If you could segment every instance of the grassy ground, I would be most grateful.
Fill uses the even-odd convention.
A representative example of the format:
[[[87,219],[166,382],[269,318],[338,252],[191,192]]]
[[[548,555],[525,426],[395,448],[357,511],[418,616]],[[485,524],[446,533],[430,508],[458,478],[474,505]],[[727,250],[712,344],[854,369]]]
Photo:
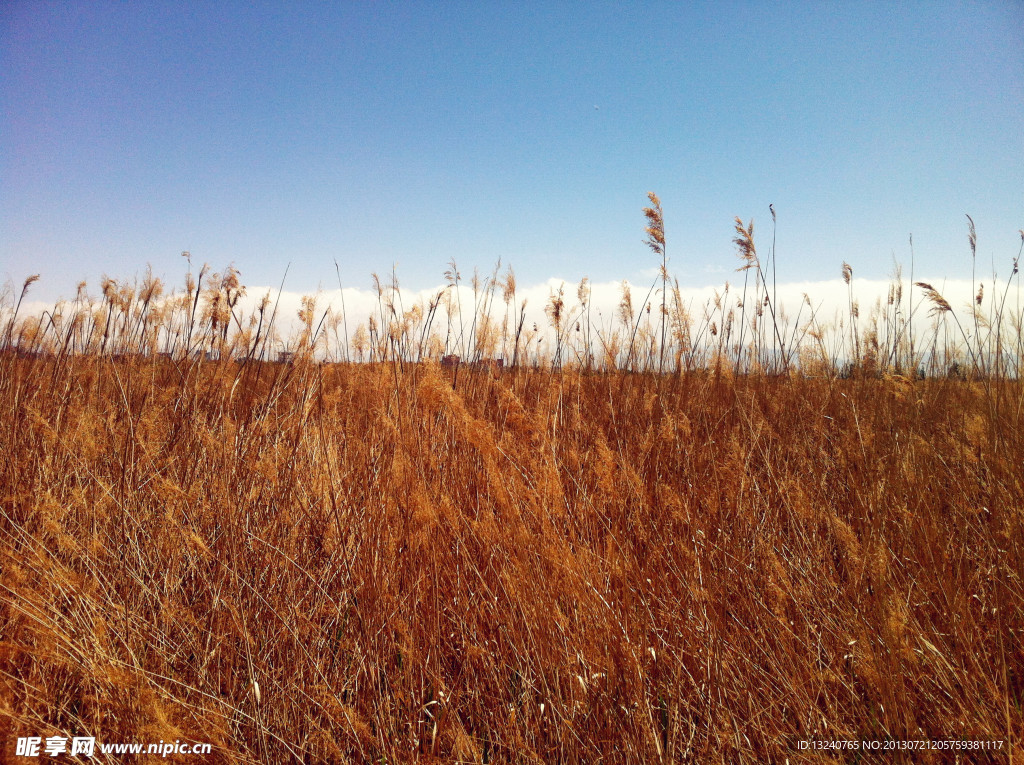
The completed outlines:
[[[801,739],[1001,739],[1002,751],[963,753],[959,761],[1024,761],[1024,580],[1024,445],[1021,383],[868,376],[846,379],[694,372],[674,375],[449,369],[430,363],[398,365],[245,364],[134,358],[26,358],[0,355],[0,754],[10,758],[15,736],[95,736],[102,741],[196,741],[213,743],[213,755],[187,762],[848,762],[855,755],[800,750]],[[913,752],[866,761],[951,762],[950,752]]]

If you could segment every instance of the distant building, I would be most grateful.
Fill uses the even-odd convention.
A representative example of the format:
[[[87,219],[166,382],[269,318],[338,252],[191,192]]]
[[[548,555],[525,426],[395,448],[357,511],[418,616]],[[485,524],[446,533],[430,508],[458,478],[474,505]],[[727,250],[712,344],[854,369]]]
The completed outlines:
[[[498,359],[482,359],[472,363],[472,367],[475,369],[483,369],[500,372],[504,366],[504,360],[500,358]]]

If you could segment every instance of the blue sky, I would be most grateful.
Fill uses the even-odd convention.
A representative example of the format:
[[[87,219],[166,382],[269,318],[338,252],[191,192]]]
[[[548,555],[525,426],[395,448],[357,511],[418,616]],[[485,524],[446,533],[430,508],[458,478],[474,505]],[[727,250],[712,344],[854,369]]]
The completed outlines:
[[[148,265],[174,285],[183,282],[183,249],[218,269],[233,262],[250,285],[277,285],[290,262],[287,288],[299,291],[336,286],[335,258],[347,286],[369,287],[370,273],[396,270],[403,286],[421,290],[439,284],[452,257],[465,276],[502,258],[526,285],[552,279],[648,282],[656,262],[642,243],[647,190],[657,191],[664,205],[671,272],[692,287],[736,281],[732,216],[754,219],[759,249],[767,253],[771,240],[770,202],[778,212],[778,280],[835,280],[845,259],[860,277],[885,278],[895,257],[909,262],[908,233],[913,233],[919,273],[956,278],[970,273],[965,212],[978,223],[979,261],[1007,274],[1024,226],[1024,3],[781,3],[600,3],[45,3],[13,1],[0,8],[0,278],[42,273],[37,296],[72,295],[77,280],[140,275]]]

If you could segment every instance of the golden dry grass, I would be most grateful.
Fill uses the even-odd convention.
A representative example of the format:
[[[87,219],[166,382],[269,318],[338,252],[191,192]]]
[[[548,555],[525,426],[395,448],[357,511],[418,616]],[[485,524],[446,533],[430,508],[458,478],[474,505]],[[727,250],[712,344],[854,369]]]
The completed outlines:
[[[300,357],[294,364],[177,361],[156,357],[26,357],[0,354],[0,731],[0,759],[9,755],[15,735],[93,735],[108,741],[198,740],[214,743],[214,762],[839,762],[849,757],[798,751],[799,739],[1003,739],[1003,752],[967,756],[1020,761],[1024,691],[1024,448],[1021,382],[865,376],[806,378],[691,371],[673,375],[516,369],[499,375],[433,363],[321,365]],[[917,752],[907,762],[950,762],[950,754]]]
[[[303,298],[296,337],[283,345],[277,303],[268,296],[246,314],[238,271],[189,270],[184,291],[169,293],[149,273],[140,285],[104,278],[99,302],[85,291],[36,317],[18,314],[34,277],[0,295],[0,762],[11,758],[17,736],[94,736],[103,742],[209,741],[214,763],[637,762],[1022,762],[1024,725],[1024,354],[1018,253],[1004,287],[974,291],[965,322],[932,285],[894,276],[887,301],[861,314],[850,265],[843,263],[849,313],[832,324],[821,320],[809,296],[791,324],[776,300],[774,239],[764,264],[754,247],[753,224],[735,220],[743,290],[718,292],[700,313],[686,306],[668,273],[661,202],[652,192],[646,214],[648,245],[661,259],[658,281],[638,304],[624,281],[616,322],[597,321],[586,278],[570,306],[562,286],[547,302],[548,331],[528,326],[512,270],[464,281],[453,261],[445,288],[417,305],[404,307],[394,272],[388,285],[375,276],[378,311],[350,331],[348,317]],[[805,741],[1002,741],[999,751],[858,753],[801,750]]]

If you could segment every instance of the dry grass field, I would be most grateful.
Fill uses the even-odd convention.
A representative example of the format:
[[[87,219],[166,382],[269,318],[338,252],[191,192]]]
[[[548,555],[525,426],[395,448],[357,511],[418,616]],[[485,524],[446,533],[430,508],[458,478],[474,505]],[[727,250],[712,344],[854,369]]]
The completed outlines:
[[[737,222],[738,241],[760,309],[691,321],[675,309],[667,273],[644,325],[624,299],[620,332],[600,338],[588,322],[573,333],[604,354],[580,354],[556,299],[549,308],[555,353],[542,362],[519,353],[518,334],[481,319],[469,346],[480,357],[520,358],[516,366],[438,363],[452,348],[434,302],[410,317],[387,301],[360,340],[367,360],[332,363],[310,300],[288,363],[272,362],[259,344],[272,308],[237,320],[238,275],[190,277],[185,292],[165,298],[151,280],[136,289],[107,281],[101,301],[26,319],[10,300],[0,373],[0,760],[12,760],[16,736],[94,736],[105,741],[209,741],[213,753],[165,761],[251,763],[320,762],[1024,762],[1024,389],[1019,374],[1020,319],[998,304],[973,327],[933,336],[962,340],[928,356],[914,349],[900,325],[913,308],[859,334],[853,322],[839,338],[847,366],[829,365],[828,334],[810,324],[800,339],[773,320],[765,271]],[[1001,740],[1000,751],[835,752],[800,749],[801,740]],[[956,316],[920,285],[935,322]],[[657,204],[648,211],[652,249],[660,242]],[[504,282],[506,311],[515,328],[514,283]]]

